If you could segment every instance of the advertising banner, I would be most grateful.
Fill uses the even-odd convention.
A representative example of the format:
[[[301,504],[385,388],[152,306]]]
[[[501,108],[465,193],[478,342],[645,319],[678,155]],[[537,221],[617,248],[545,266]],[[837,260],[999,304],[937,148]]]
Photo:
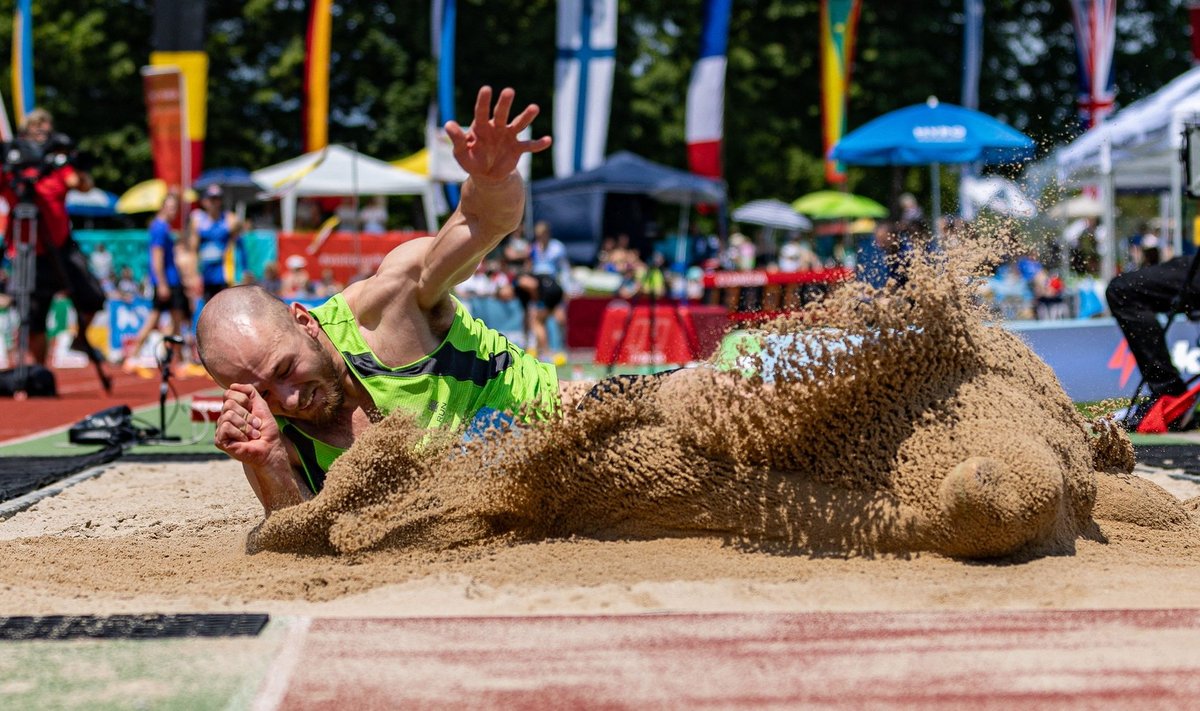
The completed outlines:
[[[179,195],[184,195],[191,182],[191,148],[186,129],[185,98],[182,72],[178,67],[170,66],[159,67],[149,66],[142,68],[143,82],[152,154],[155,168],[155,177],[162,180]]]
[[[1022,337],[1032,350],[1052,368],[1067,394],[1076,402],[1097,401],[1112,398],[1129,398],[1141,379],[1136,364],[1118,327],[1111,318],[1079,321],[1009,322],[1004,326]],[[1173,361],[1185,380],[1200,374],[1200,346],[1196,343],[1200,333],[1200,325],[1183,320],[1176,320],[1168,334],[1167,341]]]
[[[313,234],[280,233],[278,237],[278,260],[281,268],[286,268],[290,258],[297,257],[304,259],[304,268],[312,279],[320,278],[325,269],[331,269],[336,280],[346,285],[356,275],[370,275],[374,273],[385,256],[397,246],[409,240],[429,235],[424,232],[391,232],[380,235],[356,235],[352,233],[334,232],[318,244],[314,240]],[[291,259],[292,263],[299,264],[299,260]]]

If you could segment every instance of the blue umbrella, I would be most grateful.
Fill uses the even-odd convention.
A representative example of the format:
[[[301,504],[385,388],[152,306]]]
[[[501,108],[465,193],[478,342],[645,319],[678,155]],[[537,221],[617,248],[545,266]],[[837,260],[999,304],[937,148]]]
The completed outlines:
[[[940,192],[938,166],[943,163],[968,163],[981,162],[987,164],[1018,162],[1033,157],[1035,150],[1034,142],[1022,133],[983,113],[956,105],[941,103],[931,97],[926,103],[910,106],[887,113],[850,132],[835,145],[830,154],[833,159],[856,165],[930,165],[932,174],[935,226],[940,213]]]
[[[257,190],[261,188],[252,179],[247,169],[236,167],[220,167],[204,171],[195,182],[192,187],[199,191],[203,190],[213,183],[229,188],[244,188]]]
[[[93,217],[111,216],[116,214],[116,205],[118,198],[115,194],[98,188],[94,188],[86,192],[82,192],[75,190],[68,191],[66,198],[66,206],[68,214],[76,216]]]

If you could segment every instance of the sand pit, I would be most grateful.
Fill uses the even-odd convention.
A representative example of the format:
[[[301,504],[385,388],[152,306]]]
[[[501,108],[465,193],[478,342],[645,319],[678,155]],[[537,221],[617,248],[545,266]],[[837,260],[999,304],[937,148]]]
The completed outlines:
[[[670,538],[640,541],[604,541],[576,538],[526,543],[493,542],[444,551],[390,549],[348,556],[309,556],[269,552],[246,555],[244,539],[260,513],[236,463],[122,464],[0,523],[0,602],[6,614],[257,610],[277,614],[400,615],[607,613],[670,610],[723,611],[808,611],[1156,607],[1187,606],[1200,592],[1200,545],[1194,536],[1100,520],[1100,538],[1080,540],[1073,554],[1010,562],[968,564],[938,555],[826,558],[747,551],[717,538]],[[1160,472],[1138,472],[1171,487],[1184,498],[1200,493],[1200,485]]]
[[[237,463],[119,466],[0,524],[0,596],[8,613],[256,609],[360,615],[592,612],[656,610],[888,610],[948,608],[1157,607],[1185,604],[1200,587],[1200,535],[1190,483],[1151,472],[1171,493],[1135,469],[1130,440],[1104,422],[1089,423],[1076,412],[1047,366],[976,307],[968,277],[984,263],[975,253],[950,258],[913,264],[908,283],[879,291],[851,284],[800,317],[766,326],[762,340],[774,350],[745,354],[751,377],[704,368],[594,401],[567,417],[465,447],[453,440],[429,439],[399,418],[388,418],[361,438],[331,469],[324,491],[311,501],[275,513],[264,522]]]

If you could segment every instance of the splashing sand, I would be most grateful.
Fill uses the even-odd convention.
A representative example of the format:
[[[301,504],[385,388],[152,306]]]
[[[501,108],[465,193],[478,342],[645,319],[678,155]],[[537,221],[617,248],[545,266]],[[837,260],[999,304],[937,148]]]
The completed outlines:
[[[563,419],[501,435],[465,447],[445,439],[417,446],[423,436],[402,417],[390,417],[360,439],[333,467],[321,496],[271,516],[251,534],[250,549],[349,553],[389,547],[445,548],[498,537],[526,540],[582,534],[600,539],[711,536],[750,549],[839,555],[928,550],[964,558],[1071,552],[1079,536],[1098,535],[1092,517],[1099,478],[1127,474],[1134,464],[1130,440],[1109,422],[1088,423],[1078,414],[1049,368],[1015,336],[988,321],[975,300],[972,280],[987,258],[976,246],[914,261],[905,284],[877,289],[851,282],[805,313],[766,324],[759,335],[764,351],[743,356],[756,374],[747,378],[712,367],[688,370],[646,383],[624,394],[589,403]],[[1172,498],[1106,480],[1100,487],[1110,518],[1155,527],[1191,526],[1189,517]]]

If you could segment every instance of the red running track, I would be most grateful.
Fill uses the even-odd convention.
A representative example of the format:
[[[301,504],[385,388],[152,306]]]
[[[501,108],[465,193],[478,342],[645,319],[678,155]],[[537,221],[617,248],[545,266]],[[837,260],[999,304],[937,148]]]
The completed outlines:
[[[125,404],[135,408],[158,403],[160,381],[156,373],[150,378],[124,373],[118,368],[109,367],[107,371],[114,382],[112,396],[103,392],[93,367],[55,370],[59,396],[55,398],[32,398],[18,402],[12,398],[0,398],[0,444],[12,439],[24,437],[50,429],[68,426],[87,415],[112,406]],[[171,381],[177,393],[182,396],[215,387],[213,381],[206,376],[185,378],[173,377]]]
[[[485,709],[609,708],[870,708],[959,709],[1194,708],[1200,688],[1200,610],[1088,610],[883,613],[684,614],[589,617],[365,619],[316,619],[279,657],[263,686],[278,692],[259,696],[257,707],[292,709],[460,708]]]

